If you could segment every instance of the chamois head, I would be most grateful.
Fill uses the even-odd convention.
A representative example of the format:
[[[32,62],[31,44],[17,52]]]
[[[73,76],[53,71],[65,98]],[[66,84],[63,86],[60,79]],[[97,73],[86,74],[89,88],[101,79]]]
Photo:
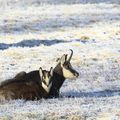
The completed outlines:
[[[53,69],[51,66],[50,71],[42,70],[42,69],[40,66],[39,73],[41,79],[41,83],[44,90],[48,93],[49,92],[52,85],[52,80],[51,79],[53,75]]]
[[[73,55],[73,50],[69,49],[71,50],[71,53],[69,57],[67,56],[69,55],[65,54],[59,59],[59,63],[62,69],[62,71],[64,78],[72,79],[78,77],[79,75],[79,74],[72,66],[70,62]]]

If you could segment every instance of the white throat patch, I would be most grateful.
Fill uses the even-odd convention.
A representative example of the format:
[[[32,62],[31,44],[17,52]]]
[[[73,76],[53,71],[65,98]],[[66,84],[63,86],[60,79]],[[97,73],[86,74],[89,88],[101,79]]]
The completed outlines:
[[[49,85],[50,86],[46,86],[42,81],[42,86],[47,93],[49,93],[52,85],[52,81]]]
[[[76,77],[72,74],[74,73],[72,73],[68,70],[63,67],[63,74],[65,78],[72,79]]]

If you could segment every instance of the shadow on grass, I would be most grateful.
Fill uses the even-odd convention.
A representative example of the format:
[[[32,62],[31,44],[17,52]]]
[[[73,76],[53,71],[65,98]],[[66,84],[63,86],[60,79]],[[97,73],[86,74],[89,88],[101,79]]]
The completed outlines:
[[[67,43],[75,41],[73,42],[79,42],[81,44],[85,44],[91,42],[91,43],[95,43],[97,41],[93,40],[88,40],[76,39],[67,41],[55,39],[53,40],[39,40],[33,39],[31,40],[24,40],[17,43],[8,44],[6,43],[0,43],[0,50],[4,50],[9,48],[12,47],[31,47],[29,48],[33,47],[40,46],[40,45],[49,46],[56,44],[63,43]]]
[[[33,2],[32,0],[32,4],[35,5],[48,4],[50,4],[55,5],[53,4],[58,5],[65,4],[69,5],[74,4],[89,4],[87,3],[92,4],[96,4],[103,3],[110,4],[114,4],[112,3],[116,4],[120,3],[119,0],[55,0],[57,1],[53,0],[38,0]],[[27,2],[25,3],[30,4],[30,1],[29,3]]]
[[[77,98],[88,97],[109,97],[116,96],[116,95],[120,96],[120,90],[103,90],[105,91],[100,91],[86,92],[77,92],[71,91],[67,93],[65,93],[65,97],[75,98],[73,97]]]
[[[9,48],[12,47],[33,47],[42,45],[49,46],[60,43],[66,43],[71,41],[56,40],[58,39],[52,40],[39,40],[33,39],[31,40],[24,40],[17,43],[8,44],[4,43],[0,43],[0,50],[4,50]]]

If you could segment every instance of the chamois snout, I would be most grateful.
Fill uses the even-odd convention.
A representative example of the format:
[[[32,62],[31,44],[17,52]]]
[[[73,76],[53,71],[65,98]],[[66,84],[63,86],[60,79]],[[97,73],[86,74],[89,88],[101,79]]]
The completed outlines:
[[[78,77],[79,75],[80,74],[76,71],[74,74],[74,76]]]

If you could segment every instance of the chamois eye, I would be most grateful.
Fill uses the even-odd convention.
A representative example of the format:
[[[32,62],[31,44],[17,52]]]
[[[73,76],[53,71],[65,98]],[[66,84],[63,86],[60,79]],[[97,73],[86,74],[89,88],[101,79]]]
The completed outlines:
[[[70,67],[70,65],[68,64],[66,64],[66,68],[69,69]]]

